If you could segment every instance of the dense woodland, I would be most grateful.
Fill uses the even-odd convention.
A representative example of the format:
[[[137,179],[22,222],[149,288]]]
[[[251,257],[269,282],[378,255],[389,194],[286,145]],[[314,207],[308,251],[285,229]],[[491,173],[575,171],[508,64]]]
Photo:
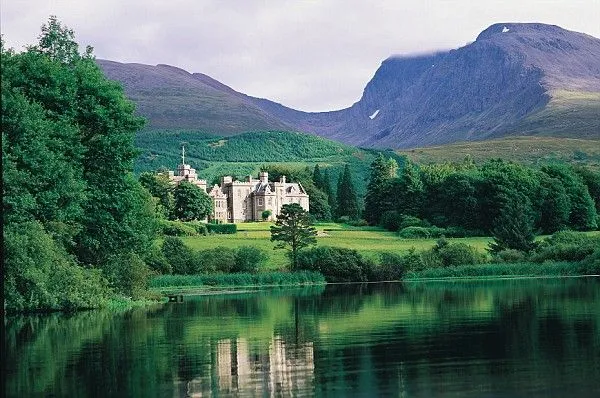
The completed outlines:
[[[380,223],[392,230],[405,226],[412,226],[452,228],[458,233],[469,235],[496,235],[503,228],[515,228],[532,233],[550,234],[565,229],[588,231],[598,229],[600,206],[600,173],[591,169],[558,163],[545,165],[539,168],[530,167],[498,159],[489,161],[479,166],[468,160],[459,164],[440,164],[420,166],[407,162],[398,173],[394,160],[379,156],[371,166],[371,174],[365,204],[364,218],[373,225]]]

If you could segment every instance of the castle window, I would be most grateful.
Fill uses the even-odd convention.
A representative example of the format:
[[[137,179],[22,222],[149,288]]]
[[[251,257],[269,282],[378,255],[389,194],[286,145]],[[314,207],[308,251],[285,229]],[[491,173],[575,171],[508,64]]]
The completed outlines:
[[[258,205],[261,206],[263,205],[263,198],[258,198]]]
[[[272,205],[272,199],[270,196],[268,199],[268,204],[271,205]]]

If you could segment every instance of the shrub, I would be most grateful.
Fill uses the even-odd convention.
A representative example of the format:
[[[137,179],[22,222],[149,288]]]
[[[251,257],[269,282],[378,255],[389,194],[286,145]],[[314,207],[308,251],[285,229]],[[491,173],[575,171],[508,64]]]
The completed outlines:
[[[442,266],[446,267],[473,264],[482,264],[485,260],[484,256],[476,251],[473,247],[463,243],[450,243],[444,239],[440,239],[431,250],[433,254],[437,255]]]
[[[235,253],[235,263],[232,272],[242,272],[253,273],[257,272],[261,264],[265,262],[268,256],[261,250],[257,248],[249,246],[242,246],[237,249]]]
[[[390,231],[399,231],[402,217],[397,211],[389,210],[384,212],[381,216],[380,221],[381,226],[386,229]]]
[[[541,242],[530,259],[535,262],[541,262],[550,260],[555,261],[581,261],[594,252],[597,247],[600,247],[600,237],[590,236],[581,233],[569,231],[561,231],[554,234]]]
[[[207,236],[208,235],[208,231],[207,224],[200,222],[187,222],[186,225],[190,226],[195,229],[196,233],[199,235]]]
[[[171,274],[173,271],[171,266],[169,262],[163,253],[160,247],[156,246],[152,246],[148,253],[146,255],[143,260],[148,266],[150,270],[157,274]]]
[[[457,238],[472,237],[483,236],[487,236],[483,231],[474,229],[468,229],[463,227],[457,226],[453,226],[445,228],[444,236],[448,237]]]
[[[68,254],[59,242],[55,241],[39,222],[8,224],[3,231],[4,245],[3,250],[4,272],[3,276],[5,300],[4,305],[7,312],[42,310],[67,310],[93,308],[101,307],[111,294],[107,281],[98,270],[84,268],[78,265],[72,256]]]
[[[144,261],[136,253],[126,253],[111,257],[103,269],[105,274],[111,285],[115,290],[126,296],[130,296],[133,300],[143,298],[147,290],[150,274],[150,270]]]
[[[426,221],[422,220],[417,217],[408,215],[402,215],[400,219],[399,230],[409,227],[424,227],[426,228],[432,226]]]
[[[369,225],[367,221],[363,219],[358,219],[360,220],[349,221],[348,224],[349,225],[353,226],[358,227],[368,226]]]
[[[362,282],[367,281],[368,274],[373,269],[373,263],[365,259],[355,250],[335,247],[322,246],[298,252],[298,265],[299,269],[321,272],[328,282]]]
[[[494,260],[503,263],[518,263],[526,261],[527,257],[527,253],[513,249],[506,249],[499,252],[494,255]]]
[[[191,274],[231,273],[235,265],[235,250],[227,247],[219,246],[214,248],[199,251],[195,253],[193,263],[194,263]]]
[[[194,226],[185,224],[185,223],[178,221],[160,220],[159,223],[163,235],[170,236],[196,236],[198,233]]]
[[[209,233],[220,234],[235,234],[237,231],[237,225],[235,224],[228,223],[226,224],[206,224]]]
[[[589,275],[600,275],[600,248],[597,248],[593,253],[586,257],[582,263],[583,267],[583,273]]]
[[[265,210],[261,212],[261,217],[263,221],[267,221],[271,216],[272,215],[272,211],[270,210]]]
[[[379,265],[376,269],[374,275],[370,280],[379,281],[402,280],[407,270],[406,256],[385,252],[380,254],[380,261]]]
[[[398,232],[399,237],[407,239],[430,238],[439,238],[445,235],[446,229],[433,226],[427,227],[415,226],[411,226],[402,229]]]
[[[165,237],[161,249],[162,253],[169,263],[174,274],[187,274],[194,273],[195,269],[195,256],[193,251],[188,247],[184,243],[179,237]]]

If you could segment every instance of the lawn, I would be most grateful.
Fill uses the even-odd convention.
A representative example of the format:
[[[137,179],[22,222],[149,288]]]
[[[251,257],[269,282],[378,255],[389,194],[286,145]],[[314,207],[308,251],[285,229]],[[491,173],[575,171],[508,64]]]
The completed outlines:
[[[396,233],[390,232],[378,227],[354,227],[343,224],[329,223],[318,223],[316,226],[318,233],[317,241],[319,245],[335,246],[357,250],[366,257],[376,259],[379,252],[405,253],[413,247],[418,251],[429,249],[435,244],[437,239],[402,239],[397,237]],[[270,232],[269,227],[273,224],[264,222],[238,224],[238,233],[231,235],[214,235],[182,238],[187,245],[196,250],[207,249],[222,246],[233,248],[241,246],[251,246],[259,248],[265,251],[269,257],[265,266],[265,270],[281,270],[287,268],[288,260],[286,256],[286,250],[273,250],[275,243],[270,241]],[[472,246],[483,252],[492,238],[487,237],[477,237],[475,238],[453,238],[448,240],[452,242],[462,242]]]

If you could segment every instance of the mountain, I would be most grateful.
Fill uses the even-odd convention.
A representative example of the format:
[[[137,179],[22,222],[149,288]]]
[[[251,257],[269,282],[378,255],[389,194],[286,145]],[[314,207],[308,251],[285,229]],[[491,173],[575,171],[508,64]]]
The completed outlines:
[[[136,103],[138,113],[147,118],[149,129],[198,129],[216,134],[227,135],[254,130],[294,130],[292,127],[255,105],[242,94],[236,92],[227,86],[203,74],[197,73],[192,74],[178,68],[167,65],[154,66],[132,63],[125,64],[112,61],[99,59],[97,62],[108,78],[119,82],[123,85],[126,95]]]
[[[190,128],[227,135],[252,130],[288,130],[308,132],[349,144],[367,147],[405,148],[438,145],[460,141],[478,141],[510,136],[533,135],[600,139],[600,39],[551,25],[539,24],[503,23],[493,25],[482,32],[475,41],[459,49],[418,56],[394,56],[385,60],[365,88],[361,99],[349,108],[330,112],[308,113],[295,110],[268,100],[247,96],[205,75],[193,74],[165,65],[152,66],[98,61],[108,77],[123,82],[126,92],[138,105],[139,112],[150,119],[150,126],[162,128]]]

